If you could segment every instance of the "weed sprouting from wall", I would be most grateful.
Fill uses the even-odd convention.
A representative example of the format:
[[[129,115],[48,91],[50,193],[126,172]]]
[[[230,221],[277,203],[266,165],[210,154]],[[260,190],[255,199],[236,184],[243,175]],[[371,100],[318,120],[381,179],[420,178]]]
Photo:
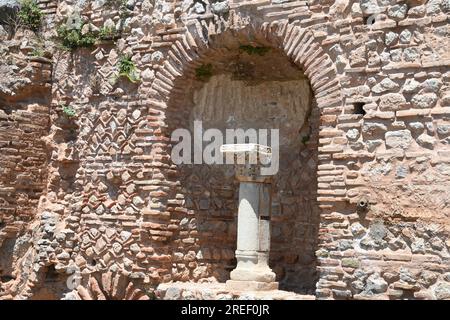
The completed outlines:
[[[119,32],[114,28],[113,27],[109,27],[103,26],[100,30],[98,34],[98,38],[101,40],[113,40],[119,38],[120,36]]]
[[[90,47],[94,45],[97,39],[96,35],[91,31],[89,31],[83,35],[82,31],[84,24],[83,24],[78,28],[70,28],[65,25],[62,25],[57,29],[58,37],[60,40],[63,48],[67,50],[73,50],[80,47]]]
[[[67,118],[71,119],[76,117],[76,112],[74,108],[70,106],[62,105],[62,109],[63,113]]]
[[[134,83],[140,81],[140,79],[136,69],[136,67],[130,56],[126,55],[121,57],[120,58],[118,62],[119,77],[126,77],[130,82]]]

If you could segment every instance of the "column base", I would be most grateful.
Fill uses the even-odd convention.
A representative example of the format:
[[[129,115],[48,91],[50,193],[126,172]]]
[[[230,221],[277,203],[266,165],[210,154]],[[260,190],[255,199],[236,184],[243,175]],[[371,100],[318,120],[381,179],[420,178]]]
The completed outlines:
[[[250,281],[270,283],[275,282],[276,276],[274,272],[268,267],[259,268],[256,266],[252,268],[242,268],[238,266],[236,269],[232,270],[230,274],[230,280],[239,281]]]
[[[264,282],[254,281],[234,280],[230,280],[226,281],[226,288],[227,290],[238,291],[261,291],[278,290],[279,284],[278,282]]]

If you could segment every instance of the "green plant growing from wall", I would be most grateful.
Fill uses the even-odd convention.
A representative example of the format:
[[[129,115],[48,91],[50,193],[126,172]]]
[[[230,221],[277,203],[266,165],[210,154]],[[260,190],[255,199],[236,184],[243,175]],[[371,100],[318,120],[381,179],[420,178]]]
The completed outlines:
[[[36,39],[37,40],[33,42],[33,48],[30,53],[31,56],[34,57],[44,57],[46,53],[45,50],[45,44],[43,39],[42,38],[38,36]]]
[[[118,62],[118,65],[119,77],[126,77],[130,82],[134,83],[138,81],[140,81],[139,77],[137,73],[136,67],[130,56],[126,55],[122,56],[121,56]]]
[[[60,40],[62,49],[69,50],[74,50],[81,47],[90,47],[96,44],[97,40],[113,40],[118,38],[121,36],[122,24],[123,24],[122,11],[126,11],[128,14],[127,4],[126,6],[127,1],[121,0],[108,0],[106,3],[107,7],[113,8],[117,8],[120,10],[121,22],[119,30],[114,27],[108,26],[104,26],[95,32],[89,28],[87,33],[85,29],[86,23],[80,16],[79,13],[75,13],[68,17],[68,21],[57,28],[58,39]],[[138,80],[133,78],[134,81]]]
[[[44,56],[44,52],[42,48],[37,47],[33,49],[30,54],[32,55],[30,56],[37,57],[42,57]]]
[[[250,55],[258,55],[263,56],[271,49],[268,47],[260,46],[242,45],[238,48],[241,50],[245,52]]]
[[[62,107],[62,111],[65,116],[70,119],[71,119],[77,116],[76,112],[71,106],[61,105]]]
[[[196,77],[198,80],[205,81],[209,79],[212,75],[212,72],[213,68],[211,64],[203,64],[195,70]]]
[[[119,37],[119,33],[115,28],[111,27],[102,27],[99,32],[98,34],[98,38],[101,40],[111,40],[115,39]]]
[[[83,23],[79,28],[69,28],[65,25],[58,26],[57,32],[63,48],[69,50],[73,50],[80,47],[90,47],[94,45],[97,40],[96,35],[91,31],[86,32],[88,33],[82,34],[82,30],[84,25]]]
[[[42,22],[43,14],[42,10],[38,6],[36,0],[23,0],[20,2],[21,6],[18,15],[21,25],[34,31],[37,31],[40,27]]]

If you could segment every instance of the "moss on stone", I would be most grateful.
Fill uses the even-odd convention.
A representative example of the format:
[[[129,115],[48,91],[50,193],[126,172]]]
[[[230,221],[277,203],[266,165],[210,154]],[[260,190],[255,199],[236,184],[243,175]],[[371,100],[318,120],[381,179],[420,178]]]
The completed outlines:
[[[343,258],[341,262],[343,268],[344,267],[358,268],[360,264],[358,260],[353,258]]]
[[[316,251],[316,256],[318,257],[325,258],[329,256],[329,254],[327,250],[323,249],[320,249]]]

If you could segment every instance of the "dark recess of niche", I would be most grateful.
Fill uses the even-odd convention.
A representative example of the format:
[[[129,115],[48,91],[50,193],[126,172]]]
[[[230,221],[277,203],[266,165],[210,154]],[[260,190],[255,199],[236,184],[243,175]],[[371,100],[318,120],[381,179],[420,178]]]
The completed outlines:
[[[45,276],[45,282],[54,282],[58,281],[59,277],[59,275],[56,270],[54,265],[50,265],[46,271]]]
[[[365,112],[364,107],[365,103],[361,102],[357,102],[355,103],[354,104],[354,108],[353,110],[354,114],[364,115],[363,116],[366,114],[366,110]]]
[[[363,21],[364,25],[373,25],[375,23],[375,19],[373,15],[368,15],[370,16],[365,16],[363,17]]]
[[[0,246],[0,278],[1,282],[7,282],[13,279],[15,279],[12,275],[14,268],[13,261],[14,263],[14,257],[13,253],[16,242],[16,238],[7,238],[3,240]]]

